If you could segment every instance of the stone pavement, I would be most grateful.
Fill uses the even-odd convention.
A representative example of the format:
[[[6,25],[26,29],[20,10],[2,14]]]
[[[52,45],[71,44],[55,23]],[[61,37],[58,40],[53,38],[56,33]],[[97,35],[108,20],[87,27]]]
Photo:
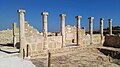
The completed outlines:
[[[36,67],[32,62],[26,59],[22,59],[18,57],[19,53],[18,54],[19,50],[18,49],[8,46],[0,46],[0,67]]]
[[[19,50],[18,49],[8,46],[0,46],[0,58],[2,58],[14,56],[18,56],[19,52],[18,54]]]

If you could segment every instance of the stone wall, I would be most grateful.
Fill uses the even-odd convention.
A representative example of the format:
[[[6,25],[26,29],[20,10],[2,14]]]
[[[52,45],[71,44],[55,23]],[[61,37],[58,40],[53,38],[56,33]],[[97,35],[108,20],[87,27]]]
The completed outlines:
[[[79,35],[80,42],[79,40],[80,46],[85,46],[90,45],[90,35],[88,34],[86,35]],[[101,42],[101,35],[99,34],[94,34],[93,37],[93,45],[98,44],[102,43]]]
[[[44,38],[43,36],[29,36],[31,37],[26,37],[27,43],[29,46],[29,51],[37,51],[44,50],[44,47],[47,47],[47,49],[56,49],[61,48],[62,44],[62,36],[51,36],[47,38],[47,45],[49,46],[45,46],[44,43],[45,43]]]
[[[93,37],[93,44],[100,44],[101,42],[101,35],[99,34],[94,34]]]
[[[84,36],[79,36],[79,40],[80,46],[85,46],[90,45],[90,35],[82,35]]]
[[[76,31],[76,27],[74,26],[67,25],[65,28],[65,35],[66,45],[72,43],[76,43],[76,39],[77,35]],[[82,35],[83,37],[85,34],[85,29],[79,29],[78,32],[80,39]]]
[[[2,30],[4,31],[0,31],[0,44],[9,44],[13,43],[13,34],[12,30]]]
[[[26,37],[29,36],[27,37],[35,35],[40,35],[38,30],[34,28],[34,27],[29,25],[28,22],[25,22],[25,33]]]
[[[109,46],[116,47],[120,47],[120,35],[106,35],[105,37],[105,41],[104,46]]]
[[[40,36],[42,37],[37,36],[35,37],[27,37],[27,40],[29,41],[27,41],[30,46],[30,51],[34,51],[32,52],[37,51],[43,50],[44,46],[44,37]],[[61,49],[62,43],[62,36],[51,36],[47,38],[48,49]],[[90,45],[90,35],[88,34],[89,35],[84,35],[80,36],[80,46],[86,46]],[[99,34],[95,34],[94,36],[93,34],[93,44],[96,45],[97,43],[97,45],[101,43],[101,36]],[[36,38],[37,38],[37,39],[36,40]],[[70,44],[70,43],[69,42],[69,44]]]
[[[51,49],[61,48],[62,44],[62,36],[50,36],[52,37],[48,37],[48,42],[47,40],[48,46],[48,48]]]
[[[31,52],[44,50],[44,47],[47,47],[49,49],[60,49],[62,46],[62,36],[60,35],[56,35],[56,33],[54,32],[49,32],[48,35],[46,42],[47,40],[47,46],[45,46],[45,40],[43,36],[43,35],[42,31],[40,34],[37,30],[37,29],[34,28],[27,23],[29,22],[25,22],[25,29],[26,41],[26,45],[30,46],[29,47],[29,51]],[[74,26],[67,25],[65,28],[65,35],[66,43],[64,44],[68,45],[72,43],[76,43],[76,36],[77,38],[76,31],[76,27]],[[86,36],[85,32],[85,29],[79,29],[78,32],[79,36],[79,40],[80,46],[85,46],[90,45],[90,36],[88,33]],[[2,33],[0,35],[1,35],[0,38],[1,40],[0,41],[5,44],[6,43],[13,43],[13,31],[11,30],[7,30],[5,31],[1,31]],[[93,44],[100,44],[101,38],[100,34],[94,34],[93,37]],[[15,34],[17,38],[16,37],[18,43],[19,41],[19,29],[17,28],[15,32]],[[57,32],[57,34],[60,34],[60,32]],[[27,49],[27,46],[26,47]]]
[[[80,49],[78,45],[77,47],[68,48],[64,48],[52,49],[49,50],[51,54],[57,54],[69,52],[76,51],[84,49],[84,48],[81,47]],[[39,51],[29,52],[29,56],[31,56],[31,58],[42,57],[46,57],[48,52],[46,51],[48,50],[41,50],[43,51]]]
[[[65,44],[68,44],[76,42],[76,27],[74,26],[67,25],[65,28]]]
[[[37,37],[39,36],[29,36],[31,37],[26,37],[27,43],[28,46],[29,44],[29,51],[34,51],[43,50],[44,45],[43,47],[44,43],[44,38],[41,36]]]

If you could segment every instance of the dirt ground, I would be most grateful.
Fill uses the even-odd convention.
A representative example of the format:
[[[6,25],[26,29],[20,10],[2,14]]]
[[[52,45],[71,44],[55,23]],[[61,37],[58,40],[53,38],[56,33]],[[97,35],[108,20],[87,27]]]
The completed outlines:
[[[120,66],[114,63],[113,62],[112,58],[110,58],[110,57],[105,55],[99,51],[99,50],[95,48],[90,48],[92,49],[87,49],[76,51],[74,53],[74,51],[68,54],[67,53],[65,54],[60,55],[56,56],[52,56],[52,54],[50,60],[51,67],[120,67]],[[38,67],[47,67],[47,58],[38,58],[34,59],[31,59],[32,62]]]

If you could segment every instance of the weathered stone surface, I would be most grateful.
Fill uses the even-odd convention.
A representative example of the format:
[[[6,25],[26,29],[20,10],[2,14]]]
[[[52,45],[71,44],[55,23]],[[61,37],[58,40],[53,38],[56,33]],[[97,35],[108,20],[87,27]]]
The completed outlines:
[[[71,52],[70,50],[70,53],[66,52],[68,53],[64,52],[59,54],[57,53],[59,55],[52,54],[50,59],[51,63],[51,66],[54,67],[120,67],[116,64],[112,63],[109,62],[109,57],[106,56],[99,52],[97,49],[92,48],[86,49],[88,48],[80,50],[73,51]],[[45,58],[35,58],[37,59],[32,59],[32,62],[38,67],[42,66],[40,67],[46,67],[47,63],[47,59]]]
[[[119,47],[120,47],[120,36],[118,35],[106,35],[105,37],[105,41],[104,45],[106,46]]]
[[[48,37],[48,42],[47,40],[48,44],[48,48],[51,49],[52,47],[52,49],[56,48],[54,49],[61,48],[62,44],[62,36],[50,36],[52,37]]]
[[[13,43],[13,34],[12,30],[2,30],[4,31],[0,31],[0,44],[9,44]]]

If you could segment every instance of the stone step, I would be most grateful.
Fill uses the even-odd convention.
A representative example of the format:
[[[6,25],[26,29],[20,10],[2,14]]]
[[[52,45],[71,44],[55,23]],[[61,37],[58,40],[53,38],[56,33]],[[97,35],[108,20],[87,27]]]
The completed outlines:
[[[2,46],[0,48],[0,58],[4,58],[9,57],[18,56],[19,55],[18,51],[19,53],[19,49],[14,48],[14,47]]]

